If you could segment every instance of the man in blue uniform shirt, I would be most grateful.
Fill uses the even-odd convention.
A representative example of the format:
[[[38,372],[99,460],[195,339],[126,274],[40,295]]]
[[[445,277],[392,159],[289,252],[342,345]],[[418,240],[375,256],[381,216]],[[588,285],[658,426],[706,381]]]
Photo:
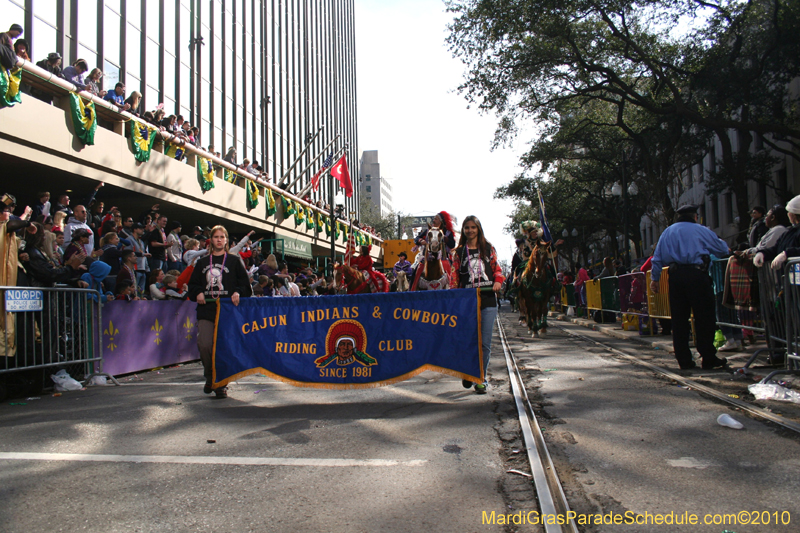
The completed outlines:
[[[713,340],[716,329],[716,318],[712,281],[707,271],[710,253],[722,257],[730,253],[729,246],[708,228],[697,223],[697,205],[684,205],[677,210],[678,216],[676,223],[667,228],[659,239],[652,261],[651,290],[657,294],[662,268],[669,267],[669,298],[673,327],[673,344],[676,358],[682,370],[696,368],[689,346],[689,320],[692,310],[694,314],[698,352],[702,358],[702,368],[706,370],[724,367],[727,362],[725,358],[717,358]]]

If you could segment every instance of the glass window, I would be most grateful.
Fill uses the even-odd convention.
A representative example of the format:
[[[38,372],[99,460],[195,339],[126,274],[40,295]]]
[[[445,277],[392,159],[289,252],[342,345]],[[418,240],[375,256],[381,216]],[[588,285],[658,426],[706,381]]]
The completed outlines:
[[[213,138],[211,142],[215,147],[215,151],[220,152],[222,156],[226,155],[222,152],[223,145],[222,147],[222,141],[223,137],[221,128],[215,127],[213,133]]]
[[[120,0],[105,0],[104,4],[114,10],[117,14],[121,13],[121,4]],[[36,0],[37,4],[40,3],[38,2],[40,1]]]
[[[123,81],[126,85],[126,90],[131,92],[134,90],[141,91],[141,80],[132,73],[128,72],[127,79]]]
[[[121,59],[120,48],[120,16],[107,7],[105,8],[103,28],[104,57],[109,60],[115,63],[119,63]]]
[[[57,51],[57,33],[55,28],[36,17],[33,18],[33,40],[30,53],[32,60],[37,61],[46,58],[49,53]]]
[[[225,46],[225,60],[224,71],[226,80],[230,80],[232,77],[233,69],[232,71],[233,61],[233,54],[231,49],[229,46]],[[225,86],[227,90],[231,89],[229,81]]]
[[[125,51],[126,61],[126,68],[128,72],[133,73],[138,77],[141,77],[140,49],[141,37],[141,32],[129,24],[127,29],[126,38],[126,47]]]
[[[208,26],[210,26],[211,22],[210,4],[209,0],[202,0],[199,2],[201,5],[201,24]]]
[[[182,116],[186,118],[191,117],[191,113],[188,107],[183,105],[181,105],[178,114],[184,115]]]
[[[176,113],[177,109],[176,101],[173,99],[165,96],[164,103],[164,109],[167,115],[168,116]]]
[[[78,0],[78,41],[93,50],[97,50],[97,37],[98,27],[97,22],[98,6],[97,2],[90,0]]]
[[[225,141],[224,144],[224,148],[223,150],[219,150],[223,156],[226,154],[229,147],[233,146],[233,139],[232,135],[228,134],[225,134],[224,137]],[[239,157],[237,153],[237,155],[237,160]]]
[[[126,0],[126,8],[127,14],[126,19],[129,24],[133,24],[136,28],[141,29],[141,12],[142,8],[141,4],[141,0]]]
[[[189,47],[191,37],[190,32],[191,26],[190,24],[191,18],[189,9],[182,5],[180,11],[180,22],[178,26],[180,46],[178,48],[178,52],[181,61],[189,65],[191,60],[190,58],[191,54]]]
[[[157,0],[151,0],[145,11],[146,21],[146,35],[151,38],[157,41],[160,40],[160,23],[159,4]]]
[[[105,88],[107,90],[113,89],[115,87],[116,83],[120,81],[120,70],[118,66],[106,60],[104,63],[103,71],[104,75],[101,81],[101,88]]]
[[[201,116],[204,121],[211,120],[210,103],[211,98],[207,90],[208,86],[208,82],[205,80],[203,80],[203,87],[201,107]]]
[[[211,55],[210,45],[211,39],[210,30],[205,26],[201,28],[201,35],[205,44],[200,46],[200,52],[202,75],[207,78],[208,78],[211,73],[210,55]]]
[[[236,112],[236,118],[237,138],[241,143],[244,138],[244,134],[247,128],[244,123],[243,110],[242,106],[238,105],[235,106]]]
[[[146,71],[147,75],[146,78],[148,85],[152,85],[159,86],[160,63],[159,56],[160,48],[156,42],[149,38],[146,38]]]
[[[231,98],[225,98],[226,105],[225,114],[225,129],[227,135],[232,135],[234,131],[233,127],[234,107],[233,102]],[[227,145],[230,146],[230,144]]]
[[[188,108],[191,104],[191,97],[190,99],[191,89],[190,85],[191,81],[191,75],[189,67],[182,63],[180,64],[180,89],[179,94],[181,108]],[[184,116],[189,116],[188,113]]]
[[[175,53],[175,47],[177,27],[176,16],[176,4],[175,0],[165,0],[164,15],[164,39],[163,46],[166,51],[174,55]]]
[[[164,77],[164,83],[163,90],[166,98],[174,99],[176,95],[175,91],[176,81],[176,58],[172,55],[165,52],[164,57],[164,65],[163,69]]]
[[[222,108],[223,104],[222,93],[218,88],[213,91],[214,105],[214,109],[213,120],[214,126],[218,128],[222,128],[223,124],[222,113]]]
[[[212,78],[214,87],[219,91],[223,85],[223,72],[222,67],[223,47],[221,39],[216,36],[213,42],[213,73]]]
[[[144,96],[144,101],[140,108],[142,110],[148,109],[150,110],[155,109],[159,103],[159,91],[155,88],[148,84],[145,91]],[[126,95],[133,91],[129,88],[126,88]]]
[[[57,15],[57,9],[59,2],[58,0],[36,0],[34,3],[34,14],[43,20],[51,23],[56,26],[58,22]],[[4,9],[3,8],[4,18],[9,12]],[[14,17],[10,17],[5,20],[12,20]],[[35,21],[34,22],[34,28],[36,28]]]
[[[211,127],[210,122],[204,119],[200,128],[200,140],[199,144],[205,147],[207,147],[209,143],[213,136]]]
[[[78,49],[78,59],[85,59],[87,62],[90,71],[98,65],[97,60],[97,54],[93,51],[89,49],[84,46],[79,44]]]

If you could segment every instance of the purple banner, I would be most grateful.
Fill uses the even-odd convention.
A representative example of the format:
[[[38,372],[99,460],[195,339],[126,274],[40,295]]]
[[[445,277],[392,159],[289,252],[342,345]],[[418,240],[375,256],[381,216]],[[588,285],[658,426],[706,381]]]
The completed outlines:
[[[188,301],[168,301],[135,301],[131,302],[115,301],[105,304],[102,309],[102,321],[103,371],[113,375],[118,375],[200,359],[197,344],[196,303]]]

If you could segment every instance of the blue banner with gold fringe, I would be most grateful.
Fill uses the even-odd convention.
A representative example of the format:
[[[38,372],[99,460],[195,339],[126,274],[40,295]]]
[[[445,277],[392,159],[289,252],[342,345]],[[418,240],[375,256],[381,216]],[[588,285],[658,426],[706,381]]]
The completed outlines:
[[[228,299],[218,301],[213,359],[215,388],[257,372],[296,386],[317,388],[346,389],[378,387],[405,380],[427,370],[436,371],[478,383],[484,381],[480,333],[479,294],[474,288],[442,291],[331,296],[312,298],[242,298],[236,307]]]

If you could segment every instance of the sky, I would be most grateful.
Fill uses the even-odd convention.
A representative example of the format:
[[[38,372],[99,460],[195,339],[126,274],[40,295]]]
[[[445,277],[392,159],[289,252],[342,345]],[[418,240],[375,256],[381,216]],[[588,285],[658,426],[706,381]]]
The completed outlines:
[[[464,67],[446,48],[447,25],[451,18],[441,0],[355,0],[358,127],[359,151],[377,150],[382,173],[392,186],[394,211],[414,215],[432,214],[444,210],[458,217],[459,223],[468,215],[475,215],[480,219],[487,239],[494,244],[500,259],[512,260],[515,237],[502,232],[514,207],[511,201],[493,199],[496,188],[509,182],[520,171],[518,161],[526,146],[519,140],[513,147],[490,150],[498,118],[492,114],[482,114],[456,91],[463,78]]]

